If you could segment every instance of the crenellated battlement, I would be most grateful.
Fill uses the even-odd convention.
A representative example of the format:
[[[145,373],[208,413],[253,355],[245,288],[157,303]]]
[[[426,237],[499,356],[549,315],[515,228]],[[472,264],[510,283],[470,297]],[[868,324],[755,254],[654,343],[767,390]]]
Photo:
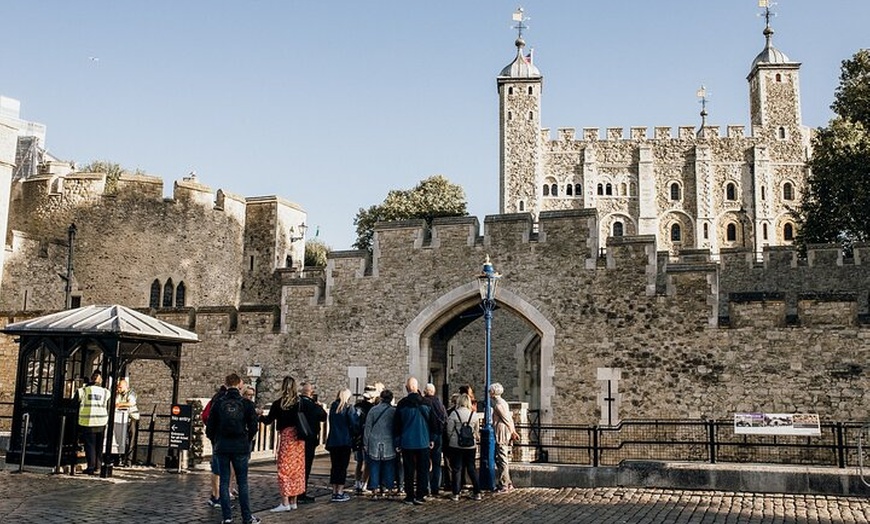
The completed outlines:
[[[668,126],[656,126],[650,135],[648,127],[638,126],[629,128],[626,135],[626,128],[620,127],[610,127],[602,129],[595,127],[583,128],[581,138],[576,138],[576,130],[572,127],[558,128],[554,137],[548,128],[541,129],[542,138],[546,142],[577,142],[584,143],[618,141],[626,142],[671,141],[691,141],[695,142],[721,139],[726,140],[743,139],[747,138],[744,125],[729,125],[725,127],[725,133],[723,134],[720,126],[702,126],[704,127],[685,126],[676,127],[676,134],[673,134],[674,127]]]

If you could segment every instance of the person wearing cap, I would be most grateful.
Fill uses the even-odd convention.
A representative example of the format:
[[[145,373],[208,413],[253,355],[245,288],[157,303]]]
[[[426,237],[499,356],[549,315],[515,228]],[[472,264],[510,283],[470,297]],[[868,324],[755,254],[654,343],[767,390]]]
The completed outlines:
[[[361,494],[367,490],[369,472],[366,464],[364,446],[364,429],[367,415],[374,405],[374,400],[377,396],[376,386],[366,385],[362,397],[354,406],[356,412],[359,419],[358,431],[353,436],[353,450],[356,463],[355,468],[355,490],[356,494]]]
[[[87,465],[84,473],[90,475],[98,475],[102,457],[102,446],[104,432],[108,422],[108,403],[111,392],[102,386],[102,376],[100,371],[94,371],[87,385],[79,389],[77,393],[79,401],[78,423],[82,440],[84,444]]]

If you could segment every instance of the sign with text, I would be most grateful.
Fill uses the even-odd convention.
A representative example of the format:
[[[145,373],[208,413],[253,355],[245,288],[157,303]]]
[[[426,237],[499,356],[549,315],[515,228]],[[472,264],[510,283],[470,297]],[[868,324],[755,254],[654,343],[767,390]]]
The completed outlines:
[[[169,435],[169,443],[168,447],[172,449],[189,450],[190,446],[191,425],[192,415],[192,406],[188,405],[173,404],[171,408],[170,416]]]
[[[794,414],[770,413],[746,413],[734,415],[734,434],[771,435],[786,435],[821,436],[819,415],[814,413]]]

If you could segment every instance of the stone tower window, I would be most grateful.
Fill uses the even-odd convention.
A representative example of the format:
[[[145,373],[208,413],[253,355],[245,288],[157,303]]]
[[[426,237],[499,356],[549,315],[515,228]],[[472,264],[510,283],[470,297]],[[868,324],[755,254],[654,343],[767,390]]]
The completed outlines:
[[[766,200],[766,195],[765,186],[762,185],[760,188],[760,197],[762,201]]]
[[[551,187],[547,184],[544,184],[543,187],[543,196],[549,196],[550,188]]]
[[[582,194],[582,188],[581,184],[575,184],[574,192],[577,197],[581,196]]]
[[[513,88],[514,87],[510,86],[508,88],[508,95],[513,95]]]
[[[790,182],[783,183],[783,200],[790,201],[794,199],[794,195],[793,186]]]
[[[605,194],[609,196],[611,196],[613,195],[613,191],[612,184],[608,183],[607,183],[605,187]]]
[[[729,242],[736,242],[736,224],[733,223],[729,223],[726,228],[726,240]]]
[[[762,223],[762,232],[763,240],[768,240],[768,226],[765,222],[763,225]]]
[[[599,183],[597,186],[597,195],[604,195],[604,188],[603,184]]]
[[[627,192],[627,186],[625,183],[621,183],[620,186],[620,196],[626,196]]]
[[[777,131],[777,135],[778,139],[782,140],[786,139],[787,136],[785,127],[781,126],[780,126]]]
[[[512,120],[512,112],[509,111],[507,114],[507,120],[510,121]]]
[[[162,306],[167,308],[172,307],[173,304],[174,286],[171,278],[165,282],[163,290],[163,295]]]
[[[616,221],[613,225],[613,236],[616,237],[622,237],[624,233],[624,226],[622,222],[620,221]]]
[[[558,185],[554,183],[550,185],[550,191],[552,196],[558,196]]]
[[[566,187],[566,196],[573,196],[573,188],[572,184],[567,184]]]
[[[729,182],[726,187],[726,200],[732,201],[736,200],[736,184],[732,183]]]
[[[709,239],[709,225],[706,223],[704,223],[703,226],[703,235],[704,239]]]
[[[794,240],[794,226],[790,223],[786,223],[783,228],[783,236],[784,240],[789,241]]]
[[[779,73],[778,72],[775,76],[775,80],[777,83],[782,82],[782,75]]]
[[[528,115],[528,120],[530,120],[530,121],[534,119],[534,112],[530,111]]]
[[[149,302],[149,307],[156,309],[160,306],[160,294],[161,286],[160,281],[156,279],[151,283]]]
[[[186,299],[186,287],[183,281],[177,285],[175,292],[175,307],[184,307]]]
[[[523,200],[520,200],[519,203],[518,208],[520,212],[526,211],[525,210],[525,204]]]
[[[681,189],[679,183],[673,182],[670,186],[670,201],[679,201],[681,198]]]
[[[671,242],[681,242],[681,229],[680,225],[675,223],[671,225],[670,232]]]
[[[532,85],[531,87],[530,85],[528,88],[528,93],[529,95],[533,95],[534,94]]]

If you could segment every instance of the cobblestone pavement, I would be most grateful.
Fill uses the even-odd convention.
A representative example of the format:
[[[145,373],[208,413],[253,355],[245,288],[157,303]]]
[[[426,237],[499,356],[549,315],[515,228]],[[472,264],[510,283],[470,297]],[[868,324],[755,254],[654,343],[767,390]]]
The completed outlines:
[[[401,523],[487,522],[510,523],[757,523],[870,523],[870,501],[863,498],[623,488],[563,489],[525,488],[506,494],[485,496],[481,502],[464,499],[457,503],[445,498],[432,499],[422,506],[408,506],[401,503],[401,499],[371,500],[365,497],[354,497],[347,503],[329,503],[323,466],[312,477],[318,501],[287,513],[274,514],[267,511],[279,502],[273,464],[252,465],[250,477],[253,509],[265,524],[306,522]],[[176,474],[157,469],[130,468],[116,470],[112,479],[37,473],[0,471],[0,521],[7,523],[150,523],[179,522],[220,523],[220,511],[205,505],[209,492],[209,473],[204,471]],[[238,506],[234,505],[236,523],[240,520]]]

